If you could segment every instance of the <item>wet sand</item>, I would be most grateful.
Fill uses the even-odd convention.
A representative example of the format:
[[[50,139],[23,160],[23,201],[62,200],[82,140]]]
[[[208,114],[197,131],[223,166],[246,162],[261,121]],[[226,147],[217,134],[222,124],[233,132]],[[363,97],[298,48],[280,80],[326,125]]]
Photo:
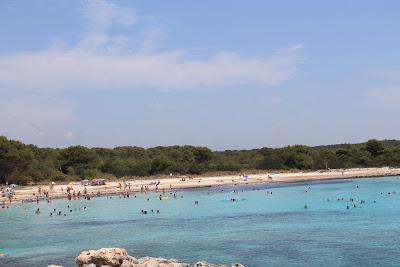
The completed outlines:
[[[125,180],[125,184],[130,184],[130,188],[121,182],[115,181],[110,182],[102,186],[87,186],[87,195],[105,195],[120,194],[126,192],[140,192],[142,186],[147,186],[149,191],[173,190],[194,188],[209,187],[238,184],[254,184],[277,183],[288,183],[318,180],[347,179],[353,178],[393,176],[400,175],[400,168],[394,168],[385,167],[381,168],[363,168],[322,170],[309,172],[289,172],[249,174],[245,179],[241,174],[233,175],[210,177],[200,177],[190,178],[190,176],[186,177],[184,181],[178,176],[170,178],[158,179],[145,179]],[[85,188],[82,184],[55,184],[51,190],[49,186],[41,186],[43,190],[48,190],[50,199],[61,198],[66,198],[68,195],[66,191],[67,186],[72,187],[74,192],[83,194]],[[25,187],[20,187],[15,190],[16,193],[13,199],[14,202],[29,201],[36,201],[34,194],[38,194],[38,186],[27,186]],[[156,189],[155,183],[161,181]],[[1,201],[6,199],[2,197]],[[119,185],[122,184],[122,189]],[[41,200],[45,199],[42,196]]]

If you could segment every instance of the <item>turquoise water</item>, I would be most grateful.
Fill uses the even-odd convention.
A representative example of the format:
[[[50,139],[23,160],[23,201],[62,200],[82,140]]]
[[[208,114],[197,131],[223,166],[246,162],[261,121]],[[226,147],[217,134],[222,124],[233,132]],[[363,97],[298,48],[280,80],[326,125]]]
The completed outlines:
[[[41,215],[34,215],[37,203],[16,205],[7,210],[0,210],[0,252],[9,255],[0,259],[0,266],[46,266],[51,263],[74,267],[74,258],[83,250],[104,247],[125,247],[131,256],[140,257],[147,255],[178,259],[191,264],[200,259],[216,263],[240,262],[249,267],[280,266],[397,266],[400,253],[400,181],[399,177],[362,179],[317,183],[235,186],[179,191],[177,198],[160,201],[156,193],[145,194],[137,193],[135,197],[121,198],[114,196],[111,200],[105,197],[74,201],[56,200],[51,203],[40,203]],[[63,210],[68,216],[48,216],[54,208]],[[149,215],[140,214],[142,209],[149,210]],[[237,202],[230,202],[230,198],[237,198]],[[68,203],[74,211],[67,209]],[[151,209],[160,213],[151,213]],[[338,197],[346,200],[337,201]],[[193,201],[200,201],[197,206]]]

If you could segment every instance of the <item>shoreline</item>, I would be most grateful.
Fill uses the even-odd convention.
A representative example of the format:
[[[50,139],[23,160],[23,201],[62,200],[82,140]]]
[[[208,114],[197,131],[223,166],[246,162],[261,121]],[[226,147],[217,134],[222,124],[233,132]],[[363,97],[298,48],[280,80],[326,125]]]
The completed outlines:
[[[249,174],[246,179],[241,175],[232,175],[208,177],[198,177],[181,179],[183,176],[178,176],[171,178],[167,178],[146,180],[142,179],[121,181],[113,181],[101,186],[85,186],[75,183],[54,185],[52,190],[49,186],[28,186],[15,189],[15,194],[12,200],[13,203],[30,202],[35,202],[39,191],[39,187],[47,192],[50,199],[68,198],[66,188],[71,187],[76,195],[79,191],[82,198],[85,187],[87,191],[87,196],[93,197],[98,196],[116,195],[121,194],[153,191],[160,192],[172,191],[186,189],[193,189],[206,188],[230,185],[248,185],[296,183],[312,181],[320,181],[341,180],[363,178],[374,178],[400,175],[400,168],[380,167],[382,168],[364,168],[342,169],[323,170],[303,172],[287,172],[275,173]],[[6,200],[7,204],[9,203],[7,198],[1,196],[0,201]],[[41,195],[39,201],[45,201],[45,197]],[[147,189],[141,191],[142,187]]]

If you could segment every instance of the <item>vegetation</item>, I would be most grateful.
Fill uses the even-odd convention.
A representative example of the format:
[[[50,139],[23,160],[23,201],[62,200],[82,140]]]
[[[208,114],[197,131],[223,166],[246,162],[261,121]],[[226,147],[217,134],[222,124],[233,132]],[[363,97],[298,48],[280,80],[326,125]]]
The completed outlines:
[[[256,170],[310,170],[330,168],[375,167],[385,166],[400,167],[400,141],[392,140],[379,141],[374,139],[362,144],[347,144],[311,147],[301,145],[289,146],[281,148],[263,148],[251,150],[239,150],[213,151],[204,147],[182,146],[157,147],[146,149],[139,147],[124,146],[111,149],[105,148],[88,148],[81,146],[72,146],[64,149],[42,148],[32,145],[26,145],[17,141],[10,140],[0,135],[0,184],[5,182],[23,184],[32,182],[76,180],[84,178],[103,177],[149,176],[172,173],[185,174],[201,174],[207,172],[215,172]]]

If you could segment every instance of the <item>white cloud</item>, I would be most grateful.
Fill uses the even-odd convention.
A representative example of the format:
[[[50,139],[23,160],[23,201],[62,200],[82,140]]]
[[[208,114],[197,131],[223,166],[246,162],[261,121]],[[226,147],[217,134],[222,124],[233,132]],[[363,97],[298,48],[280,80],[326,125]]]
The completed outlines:
[[[281,50],[270,57],[245,57],[235,53],[223,51],[202,59],[188,59],[184,51],[170,51],[155,53],[127,53],[117,54],[104,52],[85,50],[80,47],[69,49],[47,49],[43,51],[11,55],[0,56],[0,79],[2,88],[9,90],[26,90],[38,92],[55,92],[71,90],[99,90],[151,88],[156,89],[188,89],[204,87],[234,86],[246,84],[258,84],[273,85],[291,78],[298,68],[301,60],[301,53],[302,45],[296,45],[287,49]]]
[[[129,36],[110,34],[114,27],[123,27],[136,26],[139,20],[135,10],[118,5],[114,2],[103,0],[85,1],[82,13],[86,22],[86,33],[76,44],[69,44],[62,40],[57,40],[57,44],[38,51],[30,51],[13,54],[0,54],[0,93],[2,97],[0,109],[0,133],[9,133],[12,137],[37,136],[30,140],[38,143],[45,142],[49,135],[57,135],[58,140],[68,140],[72,138],[69,125],[73,120],[73,114],[77,104],[63,97],[65,92],[74,91],[90,91],[122,89],[127,90],[145,89],[156,90],[177,90],[200,89],[206,87],[224,87],[253,84],[274,85],[292,78],[301,65],[303,45],[298,44],[279,50],[271,55],[251,57],[224,50],[207,56],[194,57],[192,48],[185,50],[159,50],[159,42],[166,37],[165,30],[154,29],[145,31],[135,39],[142,43],[135,48],[131,44],[136,42]],[[152,105],[152,109],[162,109],[162,105]]]
[[[28,52],[10,55],[0,55],[0,90],[8,90],[29,91],[50,93],[73,90],[86,90],[141,89],[145,88],[166,90],[208,87],[234,86],[248,84],[254,84],[273,85],[290,79],[297,70],[302,60],[302,52],[303,46],[299,44],[278,51],[270,56],[256,57],[243,56],[229,51],[222,51],[200,58],[195,58],[186,50],[154,51],[158,42],[165,37],[165,32],[157,29],[146,30],[142,35],[140,48],[133,52],[130,46],[130,37],[122,35],[110,35],[109,28],[114,25],[132,25],[138,20],[134,10],[117,5],[113,2],[102,0],[85,1],[83,13],[87,21],[88,29],[85,36],[74,46],[69,46],[65,44],[50,47],[41,51]]]

